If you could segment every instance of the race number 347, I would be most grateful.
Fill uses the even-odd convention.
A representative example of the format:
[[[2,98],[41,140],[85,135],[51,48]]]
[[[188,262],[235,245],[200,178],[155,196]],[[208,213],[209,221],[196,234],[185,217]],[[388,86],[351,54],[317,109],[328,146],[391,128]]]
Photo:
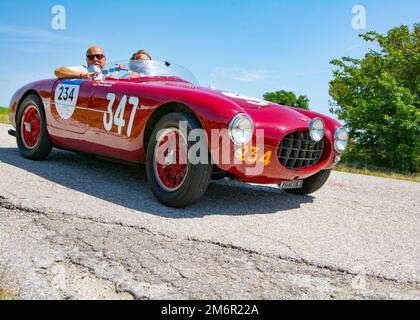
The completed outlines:
[[[129,98],[125,95],[122,97],[116,110],[114,115],[113,107],[116,97],[115,93],[107,93],[108,106],[107,113],[105,113],[103,119],[104,127],[106,131],[110,131],[115,124],[117,126],[118,134],[122,134],[122,130],[126,124],[124,118],[125,110],[128,100],[128,104],[132,106],[129,119],[126,133],[127,137],[130,137],[135,116],[139,103],[139,97],[129,97]]]

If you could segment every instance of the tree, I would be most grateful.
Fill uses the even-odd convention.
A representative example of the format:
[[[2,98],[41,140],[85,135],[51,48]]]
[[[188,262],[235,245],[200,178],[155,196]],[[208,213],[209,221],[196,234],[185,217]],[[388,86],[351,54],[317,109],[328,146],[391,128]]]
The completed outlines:
[[[298,99],[294,93],[290,91],[280,90],[281,91],[272,92],[268,92],[263,95],[263,98],[268,101],[269,101],[283,105],[301,108],[304,109],[309,109],[309,100],[307,96],[299,96]]]
[[[394,28],[388,31],[387,35],[382,35],[376,32],[368,32],[359,36],[364,40],[376,44],[377,50],[370,49],[363,59],[356,59],[349,57],[334,60],[330,63],[338,68],[333,71],[333,79],[330,83],[329,93],[333,99],[331,103],[331,111],[338,115],[338,118],[345,121],[353,140],[350,156],[353,160],[359,160],[404,171],[419,172],[420,164],[420,24],[415,24],[412,32],[406,25]]]

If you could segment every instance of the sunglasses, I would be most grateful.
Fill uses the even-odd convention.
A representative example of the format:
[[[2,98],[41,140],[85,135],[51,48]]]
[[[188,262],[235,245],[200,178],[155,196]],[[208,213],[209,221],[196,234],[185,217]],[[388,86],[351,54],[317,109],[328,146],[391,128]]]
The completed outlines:
[[[90,60],[94,60],[96,58],[97,60],[101,60],[101,59],[105,58],[105,55],[101,54],[90,54],[92,55],[87,55],[87,58]]]

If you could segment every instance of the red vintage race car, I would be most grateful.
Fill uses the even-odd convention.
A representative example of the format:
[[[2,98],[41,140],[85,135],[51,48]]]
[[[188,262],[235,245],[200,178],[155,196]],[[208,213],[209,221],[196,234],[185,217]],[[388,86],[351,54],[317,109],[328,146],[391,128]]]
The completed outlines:
[[[9,117],[16,130],[11,130],[10,134],[15,135],[20,153],[26,158],[34,160],[44,159],[55,148],[85,152],[135,163],[146,163],[147,176],[153,192],[159,201],[169,206],[182,207],[192,204],[203,196],[211,179],[229,178],[247,182],[265,184],[278,184],[282,189],[295,194],[308,194],[316,191],[323,186],[348,144],[348,135],[340,123],[326,116],[309,111],[280,105],[254,98],[198,86],[193,75],[182,67],[166,62],[146,61],[131,61],[105,68],[100,78],[93,80],[88,79],[42,80],[27,85],[17,91],[11,100]]]

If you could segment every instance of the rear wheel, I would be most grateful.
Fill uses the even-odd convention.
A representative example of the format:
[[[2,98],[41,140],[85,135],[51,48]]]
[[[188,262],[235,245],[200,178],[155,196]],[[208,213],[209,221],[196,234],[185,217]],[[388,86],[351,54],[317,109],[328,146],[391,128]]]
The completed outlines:
[[[329,177],[331,172],[331,170],[323,170],[312,176],[308,178],[303,180],[303,187],[300,189],[291,189],[285,190],[286,192],[299,195],[305,195],[313,193],[317,191],[325,184]]]
[[[38,96],[34,95],[30,95],[24,99],[18,110],[16,126],[16,136],[18,148],[23,157],[33,160],[39,160],[48,156],[52,149],[52,145],[50,141],[46,127],[46,120],[42,102]]]
[[[201,128],[197,120],[191,115],[184,113],[171,113],[166,115],[158,122],[151,135],[147,149],[147,157],[146,166],[147,176],[153,192],[157,199],[164,204],[171,207],[184,207],[193,204],[201,198],[207,189],[212,172],[212,166],[210,160],[205,163],[192,164],[188,156],[188,151],[194,144],[200,142],[188,141],[188,133],[192,130]],[[186,131],[180,128],[181,121],[187,124]],[[209,160],[207,143],[205,150]]]

